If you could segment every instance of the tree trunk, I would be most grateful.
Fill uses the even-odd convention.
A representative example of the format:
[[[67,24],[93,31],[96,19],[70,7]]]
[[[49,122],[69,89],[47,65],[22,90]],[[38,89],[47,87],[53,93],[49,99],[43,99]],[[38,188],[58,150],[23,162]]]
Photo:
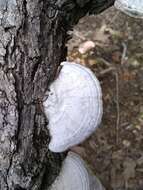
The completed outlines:
[[[49,85],[56,75],[58,67],[61,61],[65,60],[66,54],[66,47],[65,45],[68,39],[67,31],[72,29],[73,25],[77,23],[79,19],[87,13],[99,13],[113,4],[114,0],[0,0],[0,85],[0,190],[47,190],[50,185],[58,174],[65,154],[53,154],[48,149],[48,145],[50,138],[47,126],[48,124],[48,118],[45,117],[42,103]]]

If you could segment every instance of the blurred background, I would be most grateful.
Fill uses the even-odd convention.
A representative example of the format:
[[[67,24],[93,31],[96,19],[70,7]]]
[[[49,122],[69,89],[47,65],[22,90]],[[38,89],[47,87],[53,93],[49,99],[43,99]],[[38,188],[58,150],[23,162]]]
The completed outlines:
[[[79,153],[87,162],[88,164],[103,183],[107,190],[143,190],[143,20],[131,18],[121,13],[113,8],[111,8],[98,16],[88,16],[81,20],[72,33],[73,38],[68,43],[69,50],[68,55],[68,60],[77,62],[90,68],[96,75],[100,81],[103,90],[104,110],[103,120],[100,127],[88,140],[74,150]]]

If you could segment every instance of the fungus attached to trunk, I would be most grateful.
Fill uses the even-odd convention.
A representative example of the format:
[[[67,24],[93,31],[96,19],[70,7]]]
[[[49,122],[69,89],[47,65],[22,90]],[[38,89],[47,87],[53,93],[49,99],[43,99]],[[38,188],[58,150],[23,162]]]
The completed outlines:
[[[93,73],[87,68],[81,65],[74,63],[64,62],[61,64],[62,68],[58,77],[50,86],[50,91],[48,99],[44,102],[45,112],[49,119],[49,123],[48,127],[51,135],[51,140],[49,145],[49,149],[54,152],[63,152],[71,147],[80,143],[83,141],[93,133],[98,125],[100,124],[102,116],[102,95],[100,86],[99,82]]]
[[[115,3],[115,7],[120,10],[129,15],[130,16],[138,18],[143,18],[143,0],[116,0]]]
[[[87,166],[80,156],[75,153],[71,152],[69,152],[66,158],[63,163],[60,174],[59,175],[51,187],[50,190],[105,190],[101,183],[100,182],[95,176],[92,172]]]

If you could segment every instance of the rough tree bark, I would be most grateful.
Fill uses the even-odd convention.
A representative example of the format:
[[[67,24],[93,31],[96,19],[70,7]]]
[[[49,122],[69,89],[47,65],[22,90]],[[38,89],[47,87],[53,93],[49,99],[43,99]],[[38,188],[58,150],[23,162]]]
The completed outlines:
[[[45,117],[42,102],[49,85],[55,76],[60,62],[66,59],[66,47],[65,45],[68,39],[67,31],[72,29],[72,28],[78,21],[82,17],[87,13],[99,13],[113,4],[114,0],[0,0],[0,190],[47,190],[49,185],[50,185],[58,174],[64,155],[65,154],[53,154],[48,149],[48,145],[50,137],[47,127],[48,122],[48,118]]]

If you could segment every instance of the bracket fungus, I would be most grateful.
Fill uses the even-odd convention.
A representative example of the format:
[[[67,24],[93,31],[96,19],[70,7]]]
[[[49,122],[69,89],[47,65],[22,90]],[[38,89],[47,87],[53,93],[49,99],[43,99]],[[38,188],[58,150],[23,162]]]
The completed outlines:
[[[69,152],[66,158],[63,162],[63,163],[60,174],[59,175],[56,179],[55,181],[50,188],[50,190],[105,190],[101,183],[100,182],[94,175],[90,169],[89,171],[89,169],[85,163],[80,157],[80,156],[73,152]]]
[[[62,67],[59,75],[55,81],[51,85],[49,88],[50,92],[48,97],[46,101],[44,101],[45,114],[46,114],[49,120],[49,124],[48,127],[50,132],[51,138],[49,145],[49,149],[54,152],[62,152],[66,150],[75,145],[79,144],[92,134],[97,126],[100,124],[102,116],[102,95],[100,86],[99,82],[95,76],[94,73],[84,66],[71,62],[64,62],[60,64]]]
[[[115,3],[115,7],[120,10],[129,15],[130,16],[132,16],[138,18],[143,18],[143,0],[116,0]]]

